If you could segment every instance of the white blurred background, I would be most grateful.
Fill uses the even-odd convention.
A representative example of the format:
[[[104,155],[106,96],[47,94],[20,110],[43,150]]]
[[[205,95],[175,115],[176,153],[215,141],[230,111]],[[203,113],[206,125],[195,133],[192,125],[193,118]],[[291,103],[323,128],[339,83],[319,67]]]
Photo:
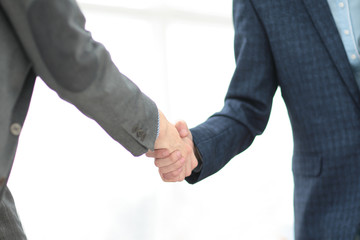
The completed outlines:
[[[197,184],[177,183],[162,183],[152,160],[145,157],[134,158],[120,145],[111,139],[96,123],[82,115],[75,107],[63,101],[38,78],[26,123],[24,127],[9,184],[15,198],[18,210],[29,240],[96,240],[181,240],[204,239],[293,240],[293,182],[291,170],[292,138],[290,126],[286,110],[278,90],[274,100],[273,110],[265,133],[257,138],[249,149],[235,158],[221,171]],[[232,0],[81,0],[79,3],[87,19],[87,29],[92,32],[93,37],[105,45],[119,69],[132,80],[149,96],[154,100],[172,122],[183,118],[191,128],[206,120],[212,113],[221,110],[225,94],[235,66],[233,50]]]

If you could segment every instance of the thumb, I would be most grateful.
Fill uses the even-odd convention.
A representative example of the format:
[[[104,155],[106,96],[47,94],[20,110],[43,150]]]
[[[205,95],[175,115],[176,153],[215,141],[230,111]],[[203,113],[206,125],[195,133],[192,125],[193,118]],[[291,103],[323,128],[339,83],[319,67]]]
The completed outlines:
[[[175,125],[176,128],[179,133],[180,137],[183,138],[187,137],[190,133],[190,132],[187,125],[185,121],[178,121]]]

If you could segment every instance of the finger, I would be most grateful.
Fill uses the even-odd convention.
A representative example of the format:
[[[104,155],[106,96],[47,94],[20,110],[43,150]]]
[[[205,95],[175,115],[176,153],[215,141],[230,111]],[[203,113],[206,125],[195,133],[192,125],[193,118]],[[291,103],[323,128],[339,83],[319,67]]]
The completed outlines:
[[[191,175],[193,169],[193,161],[195,157],[194,154],[193,148],[189,145],[190,143],[189,144],[185,144],[184,149],[184,151],[183,155],[184,155],[186,160],[185,165],[185,169],[184,176],[187,177]],[[189,139],[187,138],[182,139],[186,142],[187,141],[189,141]]]
[[[186,169],[187,168],[183,167],[182,171],[178,176],[177,182],[180,182],[184,180],[185,178]]]
[[[159,170],[161,174],[164,174],[172,172],[178,170],[179,168],[183,168],[185,165],[185,158],[182,158],[176,162],[175,163],[164,167],[160,167]]]
[[[198,161],[194,155],[190,156],[189,156],[186,161],[186,171],[185,176],[187,177],[191,175],[193,170],[198,166]]]
[[[152,158],[159,158],[159,159],[168,157],[170,154],[170,152],[166,149],[159,149],[152,151],[148,151],[146,154],[147,157]]]
[[[189,130],[187,125],[185,121],[178,121],[175,125],[176,128],[179,133],[179,136],[180,134],[181,138],[183,138],[188,136],[190,131]]]
[[[177,179],[170,179],[172,178],[168,179],[164,178],[163,174],[160,173],[161,179],[165,182],[177,182]]]
[[[161,178],[164,182],[169,182],[171,181],[167,181],[163,176],[164,175],[160,173],[160,172],[159,170],[159,174]]]
[[[178,161],[182,158],[180,151],[175,151],[168,156],[169,157],[163,158],[156,158],[154,162],[156,167],[160,168],[171,165]]]
[[[190,159],[186,162],[185,171],[184,175],[187,177],[191,175],[192,171],[192,167],[191,164],[192,166],[191,162],[190,157],[187,159]]]
[[[145,155],[149,158],[155,158],[155,155],[154,151],[149,150]]]
[[[172,172],[168,173],[162,174],[162,178],[167,181],[173,182],[177,182],[182,177],[179,177],[182,172],[183,172],[183,168],[180,168]]]

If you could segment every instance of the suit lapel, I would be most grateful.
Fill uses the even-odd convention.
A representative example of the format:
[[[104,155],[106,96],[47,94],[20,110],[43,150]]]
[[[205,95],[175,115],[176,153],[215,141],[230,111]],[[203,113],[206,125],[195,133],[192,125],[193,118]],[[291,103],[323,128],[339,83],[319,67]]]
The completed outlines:
[[[301,0],[303,1],[315,27],[316,28],[336,67],[341,76],[343,81],[347,87],[353,99],[356,103],[360,109],[360,93],[359,88],[357,84],[349,62],[334,20],[330,9],[327,0]]]

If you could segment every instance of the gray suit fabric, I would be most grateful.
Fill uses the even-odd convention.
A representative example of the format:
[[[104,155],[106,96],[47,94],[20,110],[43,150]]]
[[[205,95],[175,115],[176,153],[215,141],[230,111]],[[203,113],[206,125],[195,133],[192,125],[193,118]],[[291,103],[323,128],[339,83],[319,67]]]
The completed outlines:
[[[84,114],[98,123],[111,137],[122,145],[134,155],[138,156],[153,148],[157,133],[158,117],[158,111],[155,103],[140,91],[136,85],[120,72],[113,63],[109,54],[103,45],[93,40],[90,33],[84,29],[85,19],[75,1],[71,0],[0,0],[0,112],[0,190],[3,195],[12,166],[21,129],[24,122],[31,97],[35,77],[38,76],[63,99],[74,105]],[[5,195],[10,199],[11,195],[6,189]],[[3,206],[13,202],[3,200]],[[7,211],[12,215],[16,216],[16,211]],[[13,205],[6,208],[12,209]],[[0,218],[1,223],[5,220]]]
[[[3,240],[25,240],[26,238],[20,221],[15,207],[14,200],[8,188],[6,187],[5,187],[2,198],[0,204],[0,239]]]

